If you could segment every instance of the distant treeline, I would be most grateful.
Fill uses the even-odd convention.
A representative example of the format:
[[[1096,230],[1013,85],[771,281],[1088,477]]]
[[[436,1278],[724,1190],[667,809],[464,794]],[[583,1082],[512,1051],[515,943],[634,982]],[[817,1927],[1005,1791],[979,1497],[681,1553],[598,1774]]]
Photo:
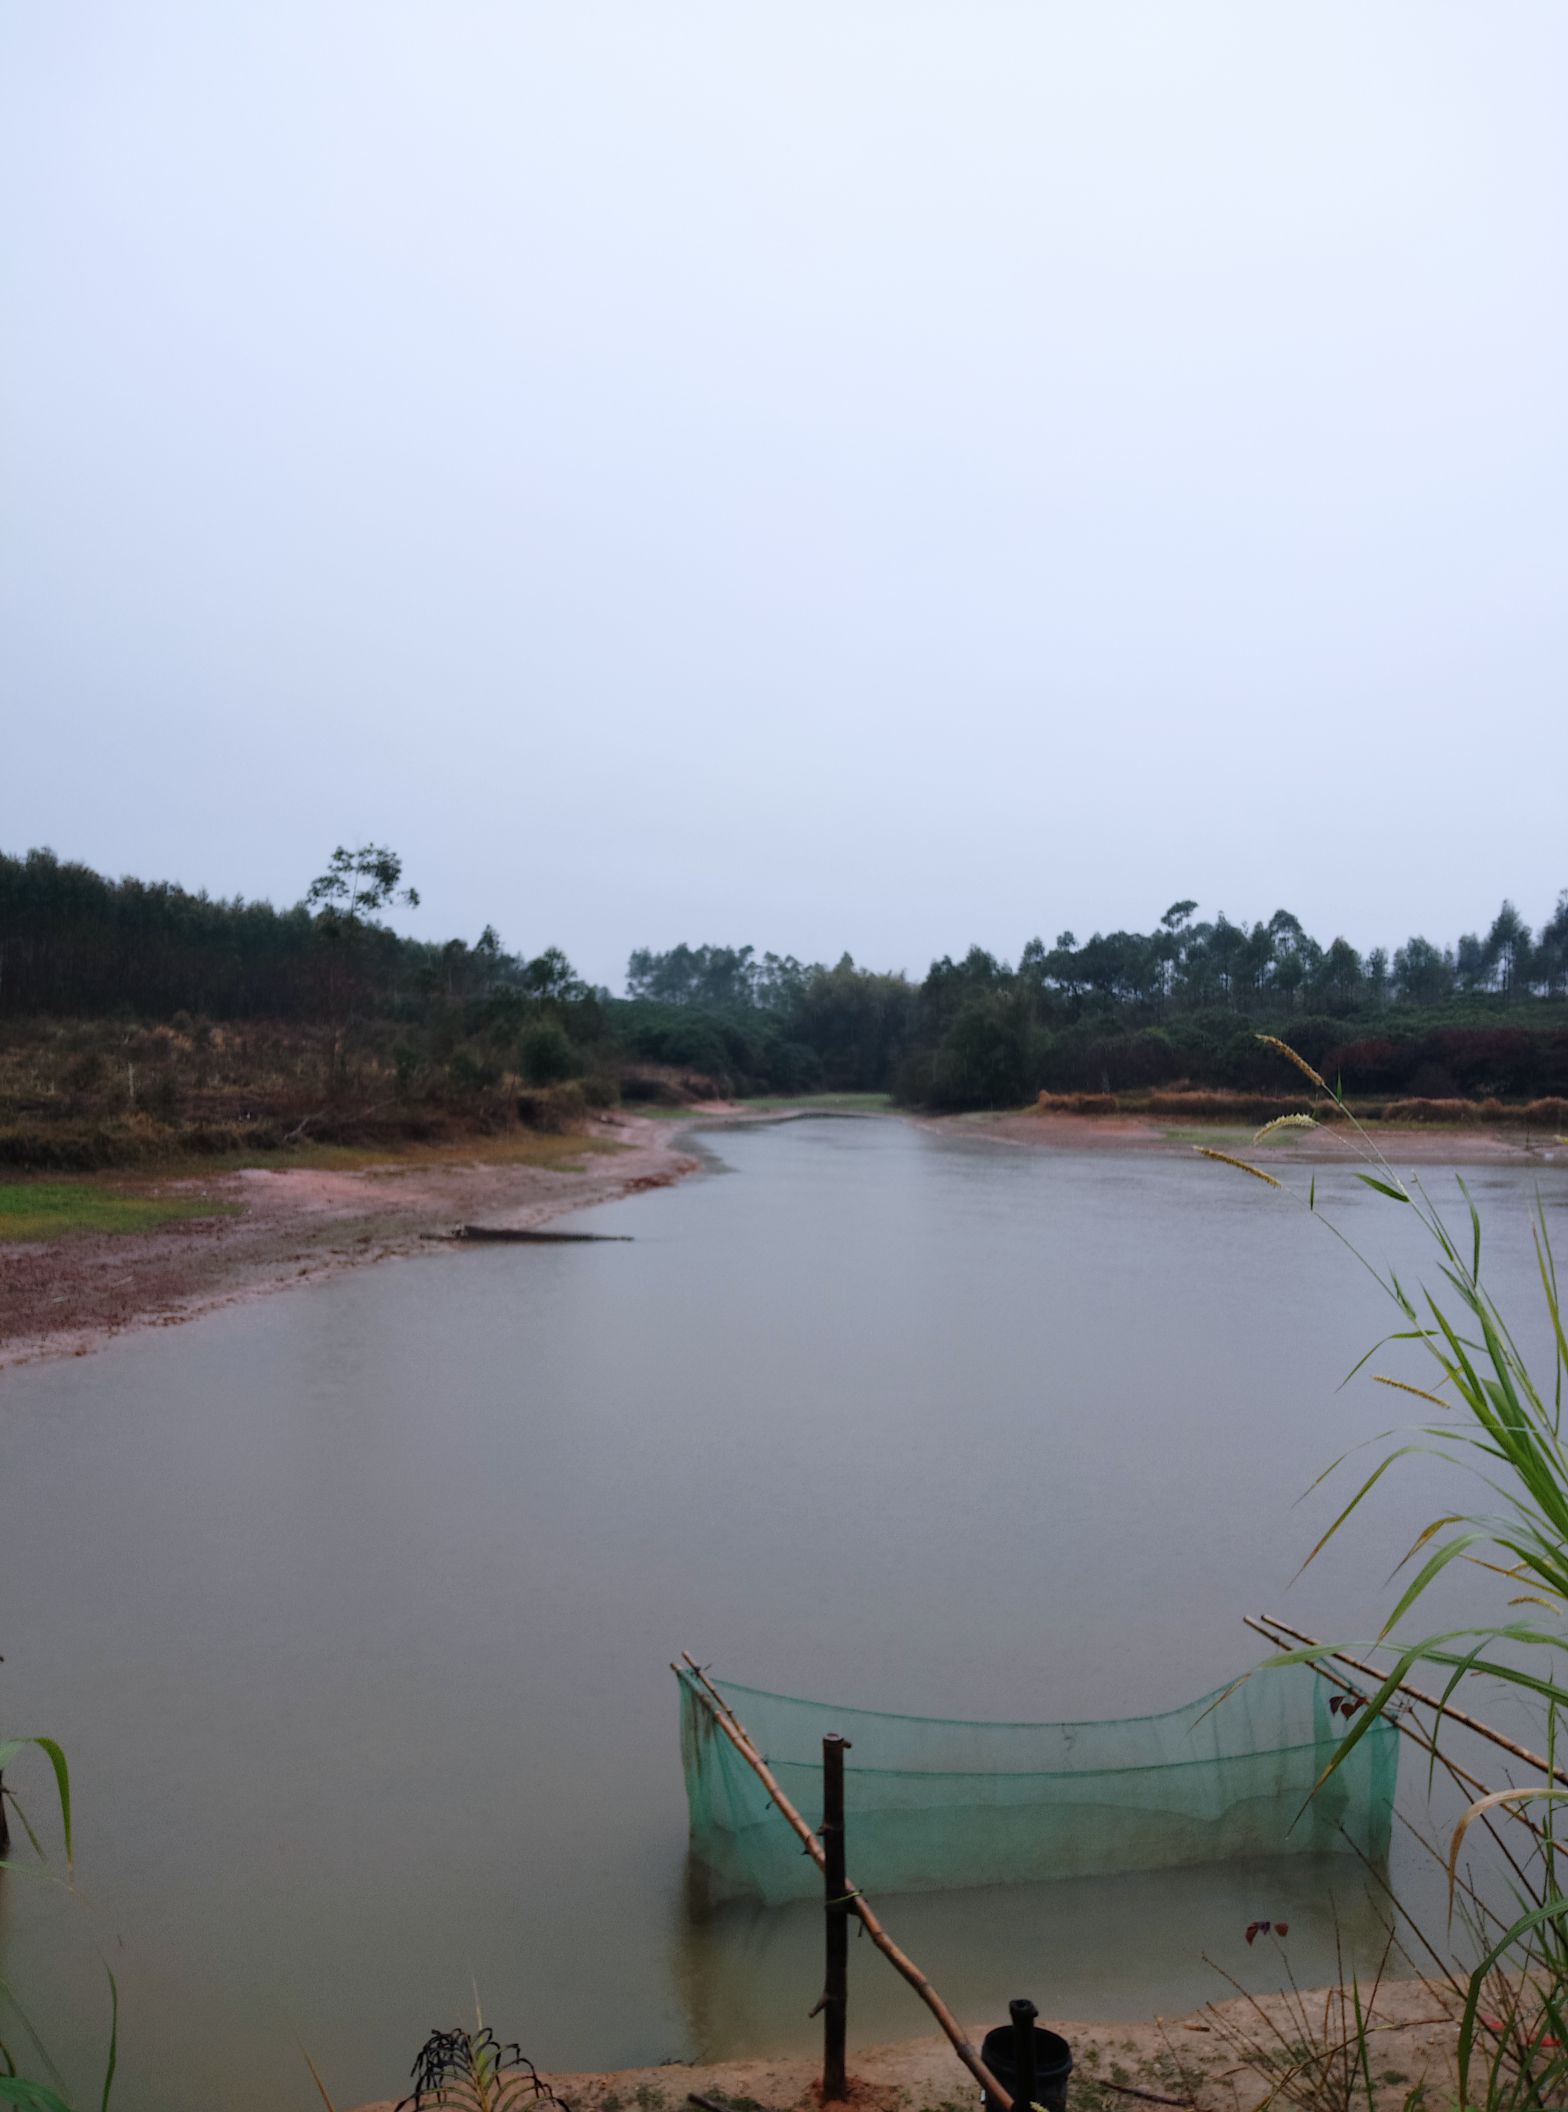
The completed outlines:
[[[177,1010],[215,1019],[322,1020],[350,996],[360,1009],[384,1017],[414,1016],[433,1004],[482,998],[500,987],[579,985],[561,954],[550,951],[529,962],[506,953],[488,926],[473,945],[457,938],[444,943],[401,937],[375,920],[376,859],[385,859],[382,901],[391,899],[401,876],[396,857],[367,846],[362,854],[369,892],[278,909],[270,903],[218,899],[165,882],[105,878],[83,864],[64,862],[44,848],[17,858],[0,852],[0,1015],[96,1017],[116,1012],[142,1018],[165,1017]],[[333,869],[314,886],[326,890]]]
[[[390,931],[376,912],[408,894],[394,854],[370,845],[342,852],[295,907],[214,898],[165,883],[110,879],[41,850],[0,858],[0,1018],[295,1022],[325,1031],[337,1051],[376,1021],[389,1064],[411,1091],[469,1078],[493,1090],[508,1074],[541,1086],[585,1076],[639,1090],[658,1072],[684,1073],[721,1091],[889,1090],[908,1103],[951,1109],[1022,1104],[1040,1091],[1101,1093],[1180,1085],[1267,1091],[1282,1081],[1256,1033],[1276,1030],[1353,1093],[1515,1099],[1568,1093],[1568,893],[1536,934],[1506,902],[1486,930],[1443,946],[1420,936],[1362,956],[1341,937],[1320,944],[1284,909],[1262,924],[1200,919],[1194,901],[1175,902],[1153,930],[1029,940],[1013,965],[979,948],[934,963],[922,982],[857,966],[847,954],[833,966],[709,944],[631,954],[624,998],[586,984],[559,950],[513,954],[488,926],[476,941],[411,939]]]
[[[846,955],[833,969],[745,949],[680,946],[666,953],[633,952],[628,965],[629,1012],[660,1004],[668,1015],[660,1052],[666,1059],[762,1073],[781,1090],[795,1089],[798,1074],[832,1087],[890,1090],[907,1103],[954,1109],[1021,1104],[1041,1091],[1110,1093],[1179,1085],[1267,1090],[1282,1083],[1278,1059],[1258,1043],[1258,1031],[1277,1031],[1353,1092],[1425,1097],[1532,1098],[1568,1091],[1568,892],[1537,936],[1507,902],[1486,930],[1445,948],[1421,936],[1362,956],[1341,937],[1321,945],[1288,910],[1251,925],[1199,918],[1195,901],[1173,903],[1154,930],[1028,941],[1014,966],[981,948],[933,963],[922,983],[860,970]]]

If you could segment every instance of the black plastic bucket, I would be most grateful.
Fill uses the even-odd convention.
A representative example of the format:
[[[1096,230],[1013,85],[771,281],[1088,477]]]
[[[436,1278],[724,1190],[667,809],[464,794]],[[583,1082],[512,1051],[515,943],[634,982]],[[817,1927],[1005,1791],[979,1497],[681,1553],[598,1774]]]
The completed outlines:
[[[1069,2044],[1058,2034],[1037,2026],[1034,2030],[1036,2073],[1034,2102],[1045,2108],[1045,2112],[1066,2112],[1068,2083],[1074,2062]],[[981,2045],[981,2060],[999,2084],[1013,2097],[1017,2075],[1014,2028],[1010,2023],[987,2032]],[[1000,2106],[988,2091],[982,2096],[986,2112],[1001,2112]],[[1020,2103],[1015,2112],[1027,2112],[1027,2107]]]

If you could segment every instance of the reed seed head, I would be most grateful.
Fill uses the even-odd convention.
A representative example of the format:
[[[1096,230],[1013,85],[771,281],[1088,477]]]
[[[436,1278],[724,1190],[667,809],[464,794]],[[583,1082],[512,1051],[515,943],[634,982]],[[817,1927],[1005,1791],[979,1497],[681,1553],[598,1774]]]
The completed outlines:
[[[1271,1035],[1259,1034],[1256,1038],[1263,1044],[1281,1054],[1318,1088],[1326,1093],[1330,1090],[1321,1075],[1307,1063],[1305,1059],[1285,1042]]]
[[[1311,1115],[1304,1113],[1292,1113],[1272,1119],[1261,1127],[1255,1134],[1253,1141],[1255,1145],[1282,1131],[1296,1131],[1320,1126]]]
[[[1201,1155],[1239,1170],[1277,1189],[1282,1188],[1283,1184],[1271,1174],[1245,1161],[1213,1148],[1195,1145],[1194,1150]]]

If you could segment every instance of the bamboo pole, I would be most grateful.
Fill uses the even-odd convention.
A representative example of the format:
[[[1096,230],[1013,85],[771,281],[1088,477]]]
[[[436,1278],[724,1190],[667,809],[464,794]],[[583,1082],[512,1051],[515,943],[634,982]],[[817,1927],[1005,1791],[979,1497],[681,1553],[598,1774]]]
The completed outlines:
[[[1457,1764],[1439,1748],[1435,1733],[1428,1734],[1405,1717],[1393,1716],[1388,1719],[1463,1787],[1485,1796],[1491,1793],[1488,1786]],[[1456,1995],[1463,2001],[1466,1990],[1423,1930],[1384,1882],[1391,1906]],[[1530,1889],[1526,1874],[1498,1831],[1489,1814],[1480,1821],[1524,1890]],[[1362,1691],[1321,1663],[1311,1663],[1308,1668],[1343,1691],[1364,1700]],[[1243,1616],[1244,1623],[1277,1648],[1281,1640],[1264,1622],[1274,1618]],[[1509,1806],[1507,1816],[1541,1839],[1544,1830],[1518,1806]],[[1356,1853],[1369,1871],[1374,1867],[1358,1847]],[[1379,1678],[1374,1668],[1359,1668],[1370,1678]],[[1301,1640],[1300,1633],[1277,1624],[1287,1634]],[[1468,1885],[1464,1888],[1479,1907],[1482,1903]],[[1416,1833],[1423,1846],[1430,1846]]]
[[[1547,1760],[1464,1711],[1405,1682],[1398,1682],[1397,1691],[1471,1731],[1530,1766],[1568,1785],[1568,1773],[1552,1767]],[[1303,1645],[1323,1650],[1334,1659],[1382,1685],[1387,1680],[1387,1674],[1341,1651],[1337,1651],[1296,1629],[1277,1617],[1265,1615],[1264,1619],[1274,1628]]]
[[[960,2025],[925,1975],[890,1937],[866,1898],[846,1881],[845,1890],[851,1895],[849,1905],[875,1946],[912,1987],[931,2012],[962,2062],[1002,2112],[1013,2112],[1013,2099],[987,2068]],[[826,1861],[821,1844],[785,1794],[737,1716],[690,1654],[682,1651],[683,1662],[693,1676],[713,1718],[763,1783],[781,1815],[797,1834],[820,1871]]]
[[[1490,1793],[1488,1786],[1440,1751],[1434,1740],[1406,1718],[1394,1714],[1387,1719],[1423,1751],[1440,1763],[1457,1782],[1483,1796]],[[1312,1664],[1309,1668],[1341,1691],[1359,1700],[1365,1700],[1363,1693],[1348,1680],[1321,1664]],[[1243,1616],[1244,1623],[1276,1648],[1282,1647],[1282,1637],[1265,1624],[1273,1617]],[[1514,1811],[1511,1816],[1523,1818],[1524,1814]]]
[[[1442,1751],[1436,1737],[1405,1716],[1394,1714],[1387,1718],[1401,1734],[1409,1738],[1462,1789],[1484,1798],[1491,1794],[1491,1788]],[[1499,1832],[1490,1815],[1483,1815],[1481,1823],[1523,1887],[1527,1884],[1524,1871]],[[1307,1668],[1337,1688],[1363,1702],[1366,1698],[1360,1689],[1322,1663],[1313,1663]],[[1506,1806],[1506,1816],[1540,1840],[1544,1831],[1520,1805]],[[1277,1648],[1282,1640],[1265,1624],[1267,1620],[1243,1615],[1244,1623]]]
[[[800,1839],[820,1871],[824,1864],[823,1850],[815,1835],[785,1795],[762,1756],[737,1718],[689,1653],[682,1651],[683,1662],[705,1691],[711,1712],[767,1788],[772,1801]],[[679,1673],[679,1668],[672,1664],[671,1669]]]

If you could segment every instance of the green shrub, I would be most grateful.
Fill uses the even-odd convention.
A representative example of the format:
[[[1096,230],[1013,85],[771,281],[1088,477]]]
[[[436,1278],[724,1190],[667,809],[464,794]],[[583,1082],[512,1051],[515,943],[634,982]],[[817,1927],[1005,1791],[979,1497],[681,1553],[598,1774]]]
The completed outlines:
[[[967,1003],[956,1015],[937,1048],[931,1070],[931,1105],[951,1109],[997,1108],[1017,1105],[1031,1096],[1035,1074],[1028,1021],[1019,1007],[1007,999],[981,998]]]
[[[519,1040],[518,1059],[521,1075],[530,1086],[547,1087],[575,1078],[582,1069],[582,1059],[563,1027],[553,1020],[542,1020],[526,1028]]]
[[[824,1077],[823,1063],[816,1050],[805,1044],[797,1042],[783,1042],[771,1052],[768,1063],[768,1082],[775,1091],[787,1094],[802,1094],[821,1090]]]
[[[492,1090],[499,1084],[501,1073],[498,1065],[466,1048],[459,1048],[450,1058],[446,1067],[448,1081],[458,1096],[467,1098]]]

